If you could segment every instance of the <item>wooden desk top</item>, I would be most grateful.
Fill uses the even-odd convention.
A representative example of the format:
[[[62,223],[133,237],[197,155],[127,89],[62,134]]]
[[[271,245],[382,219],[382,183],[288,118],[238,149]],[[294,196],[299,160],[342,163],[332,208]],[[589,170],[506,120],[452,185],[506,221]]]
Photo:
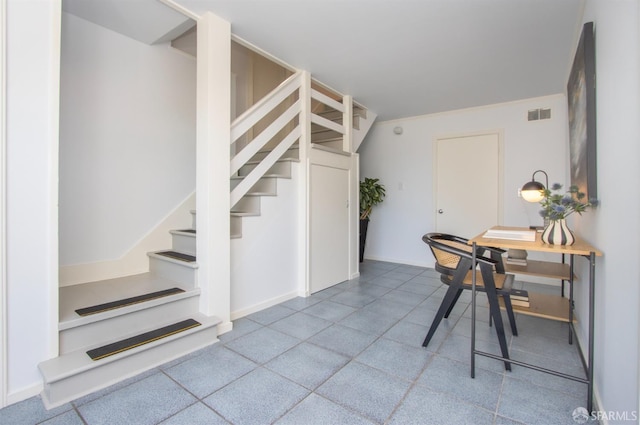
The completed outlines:
[[[590,255],[593,251],[597,257],[603,254],[594,247],[577,237],[573,245],[567,246],[546,244],[542,242],[541,238],[542,232],[536,232],[536,238],[535,242],[492,238],[484,238],[485,231],[468,241],[470,245],[475,242],[479,246],[486,246],[499,247],[505,249],[521,249],[533,251],[558,253],[565,254]],[[531,229],[519,227],[495,226],[490,229],[505,230],[515,230],[522,231]]]

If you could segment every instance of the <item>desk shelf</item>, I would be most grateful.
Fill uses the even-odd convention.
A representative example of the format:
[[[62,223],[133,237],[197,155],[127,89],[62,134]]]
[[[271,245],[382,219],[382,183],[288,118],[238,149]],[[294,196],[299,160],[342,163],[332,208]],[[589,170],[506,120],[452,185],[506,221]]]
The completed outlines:
[[[512,305],[512,309],[516,313],[538,317],[546,319],[569,323],[569,300],[560,296],[543,294],[534,292],[529,292],[529,299],[530,307],[525,307]],[[501,309],[505,310],[503,298],[500,296],[499,301]],[[574,323],[576,322],[575,315],[574,317]]]
[[[561,280],[570,280],[570,266],[567,264],[544,261],[531,260],[527,260],[527,266],[504,263],[506,273],[514,273],[527,275],[531,275]]]

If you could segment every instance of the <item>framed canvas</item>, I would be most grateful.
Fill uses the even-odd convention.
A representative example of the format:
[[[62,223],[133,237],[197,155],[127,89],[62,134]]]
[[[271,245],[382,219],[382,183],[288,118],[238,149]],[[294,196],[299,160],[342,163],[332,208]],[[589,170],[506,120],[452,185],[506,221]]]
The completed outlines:
[[[571,184],[576,186],[587,195],[586,199],[597,199],[596,150],[596,107],[595,42],[593,22],[589,22],[584,24],[567,86],[570,144],[570,162]]]

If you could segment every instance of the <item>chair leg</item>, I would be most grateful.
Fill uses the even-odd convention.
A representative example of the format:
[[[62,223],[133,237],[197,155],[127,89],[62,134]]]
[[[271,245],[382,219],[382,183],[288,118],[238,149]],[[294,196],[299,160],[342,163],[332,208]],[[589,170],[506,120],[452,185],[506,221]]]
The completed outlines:
[[[458,290],[462,290],[461,288],[459,289],[452,285],[450,285],[436,314],[434,318],[430,328],[423,342],[422,346],[427,347],[430,341],[433,336],[446,312],[450,310],[450,307],[455,301],[459,295],[457,295]]]
[[[517,328],[516,323],[515,316],[513,310],[512,305],[509,294],[502,294],[506,310],[508,315],[511,328],[513,337],[514,336],[518,336]]]
[[[505,333],[496,290],[491,269],[487,269],[481,266],[481,270],[487,296],[489,302],[490,312],[494,320],[502,355],[505,360],[504,362],[506,370],[511,371],[511,363],[507,361],[509,356]]]
[[[459,298],[463,291],[463,290],[461,287],[457,292],[455,297],[454,299],[450,305],[444,316],[444,318],[448,318],[452,310],[455,306]]]

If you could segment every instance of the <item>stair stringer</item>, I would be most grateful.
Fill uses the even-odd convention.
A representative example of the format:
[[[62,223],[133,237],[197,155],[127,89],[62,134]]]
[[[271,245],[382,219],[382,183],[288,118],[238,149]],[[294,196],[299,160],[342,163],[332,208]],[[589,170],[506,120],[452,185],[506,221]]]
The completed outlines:
[[[366,116],[359,116],[359,128],[353,128],[352,145],[352,149],[354,153],[357,152],[364,139],[368,133],[371,128],[377,117],[377,114],[370,110],[366,110]]]
[[[261,196],[261,211],[260,216],[242,218],[242,238],[231,239],[231,320],[236,319],[295,297],[299,295],[298,260],[300,251],[298,233],[298,196],[299,174],[303,163],[291,162],[291,178],[278,178],[277,196]]]

